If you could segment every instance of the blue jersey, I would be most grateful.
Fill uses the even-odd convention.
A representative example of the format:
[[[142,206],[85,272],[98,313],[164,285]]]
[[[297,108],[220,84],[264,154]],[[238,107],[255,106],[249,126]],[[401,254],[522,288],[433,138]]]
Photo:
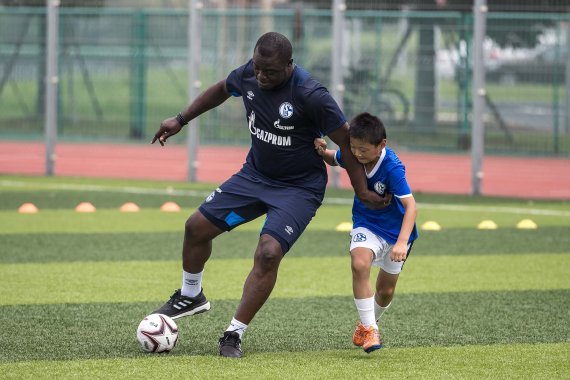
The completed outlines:
[[[388,207],[378,210],[373,210],[368,208],[355,196],[352,210],[353,224],[353,228],[360,227],[365,227],[391,244],[395,244],[398,238],[402,225],[405,210],[400,199],[406,197],[413,196],[405,176],[405,167],[394,152],[390,148],[385,148],[382,152],[380,158],[374,168],[370,173],[366,173],[368,188],[383,196],[387,192],[393,195],[392,202]],[[410,235],[409,242],[413,241],[419,236],[415,224],[413,230]],[[335,154],[335,159],[340,166],[345,167],[339,150]]]
[[[324,193],[327,181],[327,172],[322,158],[316,153],[313,142],[316,137],[321,137],[342,126],[346,121],[342,111],[324,86],[310,76],[308,72],[298,66],[294,67],[292,75],[286,83],[274,90],[261,90],[258,86],[254,73],[252,60],[230,73],[226,80],[226,87],[232,95],[242,97],[246,111],[246,117],[251,137],[252,144],[242,171],[256,176],[260,175],[275,181],[290,185],[299,186]]]

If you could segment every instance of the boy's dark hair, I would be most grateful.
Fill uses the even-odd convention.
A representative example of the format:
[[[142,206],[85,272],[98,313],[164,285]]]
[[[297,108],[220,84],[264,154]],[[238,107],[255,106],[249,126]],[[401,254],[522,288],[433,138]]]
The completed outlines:
[[[269,32],[262,35],[258,40],[254,48],[254,52],[256,49],[259,54],[264,57],[270,57],[277,56],[283,63],[287,63],[292,57],[292,46],[289,40],[283,35],[279,33],[275,32]]]
[[[359,114],[352,119],[349,124],[350,125],[349,134],[351,138],[362,140],[374,145],[379,145],[382,141],[382,140],[387,138],[386,130],[382,121],[377,117],[366,112]]]

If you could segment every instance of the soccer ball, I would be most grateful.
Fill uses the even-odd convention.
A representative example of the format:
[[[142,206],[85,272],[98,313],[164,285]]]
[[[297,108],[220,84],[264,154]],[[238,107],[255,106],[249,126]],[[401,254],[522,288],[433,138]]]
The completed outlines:
[[[170,352],[176,345],[178,337],[178,329],[176,323],[169,316],[162,314],[151,314],[144,318],[140,323],[137,330],[137,339],[145,352],[156,353]]]

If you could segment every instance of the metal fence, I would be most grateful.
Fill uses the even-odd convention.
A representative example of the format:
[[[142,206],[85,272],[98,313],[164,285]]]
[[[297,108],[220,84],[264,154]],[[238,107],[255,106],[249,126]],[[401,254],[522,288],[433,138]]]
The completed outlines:
[[[61,7],[59,11],[57,123],[58,140],[148,142],[163,118],[176,114],[188,103],[188,9]],[[341,60],[343,91],[341,101],[347,118],[363,110],[375,113],[385,120],[391,145],[410,150],[469,151],[471,144],[473,14],[469,11],[348,10],[344,14],[344,27],[340,35],[346,48]],[[486,85],[484,121],[486,153],[570,157],[570,67],[568,55],[570,13],[508,13],[489,12],[487,16],[487,34],[484,60]],[[288,36],[293,43],[295,61],[327,86],[331,86],[332,53],[334,47],[332,10],[292,6],[272,10],[203,8],[201,12],[200,67],[201,90],[251,57],[254,42],[264,31],[275,30]],[[44,109],[46,89],[46,11],[44,7],[0,7],[0,139],[42,139],[44,135]],[[202,116],[200,120],[200,144],[250,144],[241,102],[236,99]]]

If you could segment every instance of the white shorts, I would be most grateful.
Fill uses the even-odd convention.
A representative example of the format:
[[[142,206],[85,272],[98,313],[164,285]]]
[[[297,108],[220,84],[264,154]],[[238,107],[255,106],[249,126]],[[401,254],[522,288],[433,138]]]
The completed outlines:
[[[352,252],[355,248],[362,247],[370,249],[373,253],[374,256],[372,265],[379,267],[389,274],[399,274],[401,271],[405,261],[397,262],[393,261],[390,257],[390,252],[393,246],[394,245],[387,242],[387,241],[373,233],[365,227],[357,227],[350,232],[351,238],[350,251]],[[408,244],[408,250],[407,254],[409,254],[412,244]]]

